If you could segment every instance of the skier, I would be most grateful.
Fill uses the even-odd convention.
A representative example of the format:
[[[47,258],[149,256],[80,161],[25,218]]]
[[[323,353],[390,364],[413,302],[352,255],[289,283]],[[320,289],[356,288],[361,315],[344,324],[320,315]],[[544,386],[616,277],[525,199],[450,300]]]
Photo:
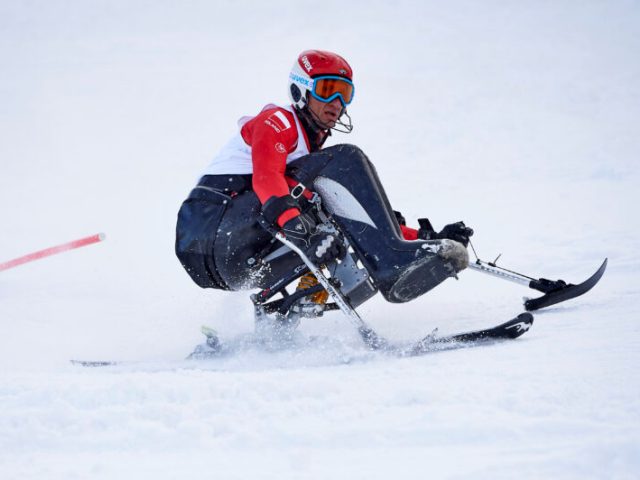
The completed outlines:
[[[238,132],[213,159],[179,211],[176,233],[176,253],[184,268],[200,287],[232,290],[281,287],[302,276],[299,288],[315,287],[317,282],[306,270],[299,256],[273,238],[279,231],[317,265],[329,265],[345,257],[347,241],[356,253],[372,279],[366,292],[353,290],[348,297],[355,308],[379,289],[390,302],[404,302],[415,298],[466,267],[468,263],[466,247],[473,231],[461,222],[448,225],[440,232],[435,232],[428,220],[422,218],[418,229],[408,228],[401,214],[392,210],[373,166],[361,150],[349,144],[321,149],[333,130],[349,134],[353,127],[346,108],[354,98],[353,70],[345,59],[335,53],[309,49],[299,55],[289,75],[290,105],[278,106],[269,103],[257,116],[240,118]],[[324,228],[317,214],[317,193],[339,226],[338,231]],[[313,301],[321,305],[327,298],[327,293],[316,287]]]

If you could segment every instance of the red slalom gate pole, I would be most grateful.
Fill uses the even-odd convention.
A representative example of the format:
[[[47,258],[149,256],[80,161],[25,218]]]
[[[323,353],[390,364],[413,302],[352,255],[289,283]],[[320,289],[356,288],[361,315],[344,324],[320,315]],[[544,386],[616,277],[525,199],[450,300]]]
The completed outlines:
[[[67,251],[100,242],[105,239],[105,233],[99,233],[94,235],[83,238],[45,249],[28,254],[23,256],[0,264],[0,271],[6,270],[29,262]]]

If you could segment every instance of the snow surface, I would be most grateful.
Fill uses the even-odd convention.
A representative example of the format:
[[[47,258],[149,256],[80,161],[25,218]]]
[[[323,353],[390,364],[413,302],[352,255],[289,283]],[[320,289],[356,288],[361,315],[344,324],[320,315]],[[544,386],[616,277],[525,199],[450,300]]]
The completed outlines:
[[[104,230],[106,242],[0,272],[0,479],[366,478],[537,479],[640,478],[640,242],[638,154],[640,147],[640,4],[636,1],[329,1],[70,1],[0,2],[0,203],[2,210],[0,261]],[[409,359],[394,359],[365,352],[349,324],[337,313],[300,326],[302,338],[319,337],[312,345],[275,352],[254,350],[210,363],[181,361],[202,338],[198,327],[206,322],[231,340],[253,329],[249,295],[200,290],[191,283],[173,255],[175,212],[211,156],[233,134],[237,117],[257,112],[266,102],[286,102],[286,75],[299,50],[321,47],[345,54],[355,70],[354,132],[331,140],[358,144],[376,164],[393,204],[411,221],[427,215],[436,226],[462,219],[475,228],[474,246],[486,261],[502,253],[503,265],[535,275],[577,282],[589,276],[606,256],[611,264],[600,285],[584,297],[539,313],[531,331],[518,341]],[[410,304],[392,305],[377,297],[361,307],[361,315],[383,334],[394,339],[415,339],[437,327],[444,333],[494,325],[519,313],[527,289],[470,271]],[[135,360],[140,363],[105,370],[71,367],[70,358]]]

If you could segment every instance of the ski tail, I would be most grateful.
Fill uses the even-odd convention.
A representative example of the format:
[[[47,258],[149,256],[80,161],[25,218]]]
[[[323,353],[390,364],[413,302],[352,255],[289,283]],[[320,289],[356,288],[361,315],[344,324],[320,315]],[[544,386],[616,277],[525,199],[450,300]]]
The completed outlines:
[[[88,367],[105,367],[118,365],[122,363],[117,361],[105,361],[83,360],[75,360],[70,360],[71,364],[75,366]]]

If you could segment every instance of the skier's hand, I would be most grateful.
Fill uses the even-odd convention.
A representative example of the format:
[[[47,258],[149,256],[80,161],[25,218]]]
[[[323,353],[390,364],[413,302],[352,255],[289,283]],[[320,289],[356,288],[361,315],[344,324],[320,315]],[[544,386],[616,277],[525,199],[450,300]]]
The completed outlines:
[[[284,223],[282,229],[282,233],[293,243],[305,253],[314,264],[319,265],[325,264],[337,258],[342,258],[347,253],[344,245],[335,235],[317,230],[313,218],[306,214],[302,214]]]
[[[474,231],[466,225],[461,221],[455,223],[447,225],[438,233],[438,237],[442,239],[450,239],[462,243],[466,248],[469,242],[469,238],[473,235]]]
[[[473,229],[468,227],[461,221],[451,224],[445,226],[439,233],[434,230],[428,219],[419,219],[420,228],[418,231],[418,238],[425,240],[444,239],[450,239],[462,243],[466,248],[468,245],[469,239],[474,233]]]

